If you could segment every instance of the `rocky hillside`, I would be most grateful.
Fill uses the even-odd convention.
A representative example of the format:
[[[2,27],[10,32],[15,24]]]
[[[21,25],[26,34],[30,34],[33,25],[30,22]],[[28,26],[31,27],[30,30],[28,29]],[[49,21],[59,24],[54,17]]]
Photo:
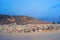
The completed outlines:
[[[14,16],[4,15],[0,14],[0,25],[7,24],[16,24],[20,25],[29,24],[51,24],[49,22],[41,21],[31,17],[27,16]]]

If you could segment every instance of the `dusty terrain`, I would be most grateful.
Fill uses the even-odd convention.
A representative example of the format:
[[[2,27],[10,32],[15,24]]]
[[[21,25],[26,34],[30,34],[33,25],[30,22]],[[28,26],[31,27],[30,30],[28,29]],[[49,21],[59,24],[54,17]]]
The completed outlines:
[[[60,32],[40,32],[38,33],[0,33],[0,40],[60,40]]]

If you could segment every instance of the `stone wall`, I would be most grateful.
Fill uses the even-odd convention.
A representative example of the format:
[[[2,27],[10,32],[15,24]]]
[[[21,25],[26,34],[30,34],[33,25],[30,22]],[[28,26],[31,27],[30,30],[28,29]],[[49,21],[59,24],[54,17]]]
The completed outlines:
[[[20,33],[24,32],[25,33],[30,32],[34,32],[45,31],[50,30],[48,31],[52,30],[56,30],[56,27],[58,29],[55,24],[32,24],[20,25],[14,25],[8,24],[10,25],[0,25],[0,32],[13,33]]]

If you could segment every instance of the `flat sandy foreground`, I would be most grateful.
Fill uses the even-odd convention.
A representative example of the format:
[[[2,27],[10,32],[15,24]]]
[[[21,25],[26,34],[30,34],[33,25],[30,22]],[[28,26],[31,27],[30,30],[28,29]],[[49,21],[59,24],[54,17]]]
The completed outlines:
[[[36,32],[34,33],[0,33],[0,40],[60,40],[60,32]]]

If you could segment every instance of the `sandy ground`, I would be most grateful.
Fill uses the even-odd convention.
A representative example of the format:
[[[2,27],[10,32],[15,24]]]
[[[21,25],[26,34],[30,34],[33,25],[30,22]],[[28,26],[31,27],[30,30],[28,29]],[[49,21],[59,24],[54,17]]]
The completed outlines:
[[[60,40],[60,32],[40,32],[38,33],[0,33],[0,40]]]

